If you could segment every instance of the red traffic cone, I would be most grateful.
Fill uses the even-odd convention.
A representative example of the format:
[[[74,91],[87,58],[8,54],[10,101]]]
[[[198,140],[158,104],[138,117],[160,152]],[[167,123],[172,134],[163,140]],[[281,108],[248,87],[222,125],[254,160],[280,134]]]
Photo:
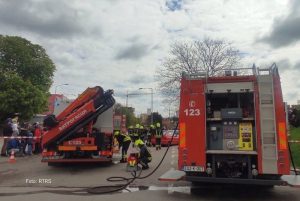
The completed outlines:
[[[14,150],[12,150],[11,153],[10,157],[8,162],[11,163],[15,163],[16,162]]]

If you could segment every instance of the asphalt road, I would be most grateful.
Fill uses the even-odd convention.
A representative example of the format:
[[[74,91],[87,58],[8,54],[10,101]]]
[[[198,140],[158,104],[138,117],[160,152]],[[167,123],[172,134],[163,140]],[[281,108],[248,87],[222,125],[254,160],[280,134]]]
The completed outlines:
[[[168,170],[177,167],[177,146],[172,146],[169,151],[166,158],[160,168],[151,176],[142,180],[136,180],[130,185],[129,192],[125,190],[121,193],[117,193],[102,195],[95,195],[86,193],[86,188],[93,187],[100,185],[111,185],[111,182],[106,181],[106,178],[113,176],[131,177],[130,173],[126,172],[125,164],[120,164],[94,165],[88,164],[63,166],[59,167],[49,167],[45,164],[40,162],[40,156],[36,156],[18,157],[16,163],[11,164],[7,162],[8,158],[4,157],[0,157],[0,191],[1,201],[6,200],[20,200],[24,201],[29,200],[31,201],[44,199],[47,200],[54,199],[61,200],[66,199],[74,201],[79,200],[121,200],[125,201],[140,200],[173,200],[220,200],[224,201],[241,200],[249,201],[258,200],[276,200],[300,200],[300,193],[299,189],[290,187],[276,187],[269,190],[244,186],[211,186],[191,187],[191,184],[187,182],[181,182],[171,183],[158,181],[158,177]],[[149,173],[158,164],[166,148],[158,151],[152,148],[153,161],[150,165],[151,169],[142,172],[143,176]],[[115,161],[119,160],[117,155]]]

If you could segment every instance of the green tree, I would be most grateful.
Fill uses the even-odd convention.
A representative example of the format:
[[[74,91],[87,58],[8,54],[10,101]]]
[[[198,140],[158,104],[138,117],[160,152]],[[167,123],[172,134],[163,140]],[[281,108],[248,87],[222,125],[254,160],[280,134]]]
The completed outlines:
[[[159,89],[166,99],[165,99],[169,104],[175,101],[178,101],[179,93],[180,82],[181,76],[183,72],[188,73],[196,73],[200,71],[206,72],[208,76],[215,76],[219,74],[225,69],[231,69],[236,67],[239,63],[240,58],[239,51],[231,46],[232,45],[224,40],[215,40],[207,38],[202,41],[198,40],[190,42],[176,42],[172,44],[170,48],[170,52],[169,56],[162,61],[162,65],[158,69],[156,74],[159,85]]]
[[[125,107],[120,104],[121,103],[116,103],[114,106],[114,113],[118,115],[126,115],[126,125],[129,126],[135,126],[138,122],[139,124],[139,119],[135,117],[134,113],[134,109],[130,107]]]
[[[21,113],[21,119],[29,119],[33,114],[42,112],[46,109],[47,103],[47,99],[49,95],[49,89],[52,83],[53,74],[55,70],[55,66],[47,54],[44,48],[39,45],[33,44],[29,41],[23,38],[14,36],[4,36],[0,35],[0,119],[2,120],[7,117],[7,115],[14,113]]]

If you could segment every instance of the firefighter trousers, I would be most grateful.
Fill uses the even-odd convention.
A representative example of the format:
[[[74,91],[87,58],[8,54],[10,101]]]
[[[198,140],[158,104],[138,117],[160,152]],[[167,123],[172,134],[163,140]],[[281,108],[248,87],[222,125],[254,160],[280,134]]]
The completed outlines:
[[[156,139],[156,150],[161,149],[161,138],[159,137],[157,138]]]
[[[122,147],[122,160],[126,161],[127,159],[127,152],[131,142],[130,140],[123,142]]]

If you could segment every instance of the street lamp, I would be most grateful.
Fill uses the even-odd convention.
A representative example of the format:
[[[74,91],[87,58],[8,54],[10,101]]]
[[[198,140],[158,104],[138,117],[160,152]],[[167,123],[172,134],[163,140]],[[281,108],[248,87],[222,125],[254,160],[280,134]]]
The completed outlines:
[[[145,94],[150,94],[148,93],[128,93],[128,92],[127,90],[126,97],[126,107],[128,107],[128,100],[129,96],[137,96]]]
[[[57,85],[55,87],[55,93],[53,94],[56,94],[57,87],[66,85],[70,85],[67,83],[63,84]]]
[[[139,90],[146,89],[150,89],[151,91],[151,126],[153,123],[153,88],[139,88]]]

